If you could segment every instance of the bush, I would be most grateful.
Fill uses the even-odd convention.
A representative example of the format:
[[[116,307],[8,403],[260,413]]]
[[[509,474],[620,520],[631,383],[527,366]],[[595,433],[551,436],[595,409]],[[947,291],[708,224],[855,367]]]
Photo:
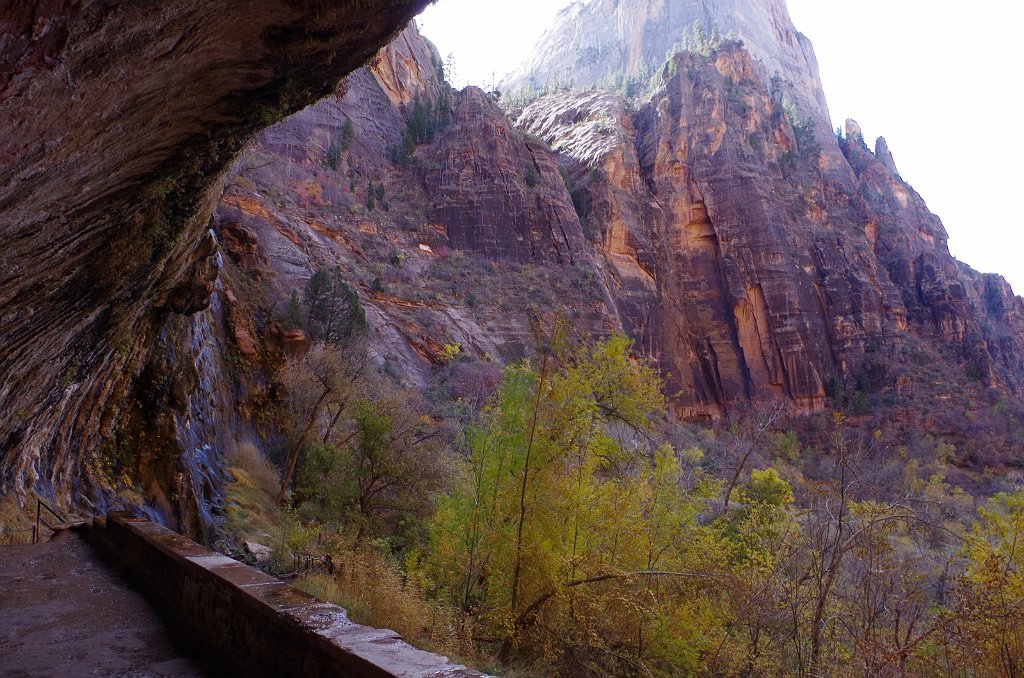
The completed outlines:
[[[16,498],[12,495],[8,495],[0,499],[0,544],[30,543],[32,536],[32,521],[18,504]]]
[[[388,557],[372,548],[365,548],[358,550],[345,550],[333,556],[339,573],[334,577],[322,574],[309,575],[299,580],[296,587],[320,599],[340,605],[346,609],[352,621],[379,628],[387,628],[398,632],[407,642],[424,649],[447,654],[465,654],[472,651],[471,641],[459,632],[459,625],[453,610],[427,598],[423,590]]]
[[[233,472],[237,473],[241,472],[245,477],[245,482],[271,496],[276,495],[280,487],[280,480],[278,471],[252,443],[243,443],[238,445],[233,454],[229,456]]]

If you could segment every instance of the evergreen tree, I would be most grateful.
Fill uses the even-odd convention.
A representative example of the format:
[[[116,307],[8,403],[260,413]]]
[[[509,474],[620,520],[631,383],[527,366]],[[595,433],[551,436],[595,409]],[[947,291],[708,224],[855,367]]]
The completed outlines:
[[[342,150],[347,150],[354,139],[355,134],[354,130],[354,126],[351,119],[347,116],[346,117],[342,128],[341,139],[341,144]]]
[[[327,268],[321,267],[316,271],[307,284],[304,293],[307,310],[307,328],[314,339],[333,343],[343,342],[353,334],[365,328],[365,315],[355,290],[344,281],[340,267]]]
[[[333,170],[337,170],[340,162],[342,147],[333,141],[329,143],[329,144],[326,150],[327,164]]]
[[[302,304],[297,290],[292,290],[290,300],[284,316],[285,323],[295,326],[301,322],[302,310]]]

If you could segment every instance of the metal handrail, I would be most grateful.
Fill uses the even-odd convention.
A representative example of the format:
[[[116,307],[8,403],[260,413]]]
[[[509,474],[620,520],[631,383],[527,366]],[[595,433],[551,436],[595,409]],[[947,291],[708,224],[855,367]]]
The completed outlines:
[[[285,569],[288,558],[274,557],[262,562],[258,562],[248,554],[232,554],[231,557],[273,576],[281,578],[293,577],[320,569],[333,575],[336,567],[330,554],[318,555],[296,551],[291,551],[292,561],[290,570]]]
[[[68,521],[47,504],[37,497],[37,505],[35,523],[33,530],[32,544],[38,543],[40,536],[40,523],[48,529],[55,532],[57,527],[50,525],[46,520],[42,518],[42,510],[44,509],[55,518],[59,521],[57,525],[66,524]]]
[[[328,552],[321,555],[293,551],[296,572],[300,570],[300,565],[304,563],[304,574],[308,574],[310,571],[320,567],[329,574],[334,575],[335,565],[331,556]]]

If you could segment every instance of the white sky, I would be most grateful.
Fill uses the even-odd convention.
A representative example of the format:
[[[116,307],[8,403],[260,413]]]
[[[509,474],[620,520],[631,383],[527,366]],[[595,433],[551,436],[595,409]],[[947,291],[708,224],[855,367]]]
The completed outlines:
[[[1018,294],[1024,294],[1024,89],[1024,5],[1018,0],[975,0],[968,4],[927,0],[859,0],[856,4],[834,0],[787,0],[795,26],[813,41],[835,127],[849,116],[859,121],[870,146],[877,135],[885,136],[903,178],[916,188],[948,228],[951,253],[976,269],[1004,274]],[[490,85],[521,62],[567,0],[518,0],[511,12],[488,0],[439,0],[420,16],[421,30],[445,56],[454,53],[457,85]]]

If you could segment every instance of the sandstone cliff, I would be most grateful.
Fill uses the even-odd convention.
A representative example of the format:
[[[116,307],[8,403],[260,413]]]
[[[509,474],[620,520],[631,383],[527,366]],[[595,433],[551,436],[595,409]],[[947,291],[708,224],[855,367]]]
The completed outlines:
[[[904,355],[920,339],[941,354],[959,377],[1016,393],[1022,386],[1020,300],[950,258],[943,226],[899,175],[882,139],[871,153],[852,124],[844,138],[826,135],[839,161],[828,162],[814,124],[795,110],[746,46],[728,42],[705,54],[683,53],[666,64],[647,104],[637,111],[620,94],[598,91],[547,94],[527,107],[513,125],[479,89],[452,94],[437,135],[405,160],[394,157],[418,95],[435,104],[443,94],[440,77],[411,79],[404,87],[381,80],[396,57],[385,50],[376,67],[350,77],[344,96],[310,109],[269,131],[249,164],[260,165],[281,158],[280,138],[304,140],[287,165],[292,183],[279,184],[280,166],[231,185],[223,214],[230,221],[237,204],[296,229],[289,241],[264,225],[255,229],[277,242],[268,266],[288,276],[275,302],[302,285],[317,266],[340,264],[359,287],[387,363],[412,384],[426,386],[441,363],[440,347],[459,342],[480,359],[505,361],[530,351],[530,314],[563,309],[588,332],[625,328],[664,369],[680,415],[714,418],[741,410],[750,402],[783,399],[811,412],[852,394],[890,392],[916,378]],[[324,166],[326,139],[341,133],[344,120],[357,120],[353,146],[334,173]],[[390,209],[367,209],[368,189],[385,185]],[[452,284],[452,271],[472,277],[471,291]],[[294,205],[287,195],[331,196]],[[421,49],[419,72],[429,71],[427,49]],[[518,275],[507,275],[510,261],[526,264]],[[316,140],[307,133],[319,124],[326,131]],[[407,31],[403,46],[423,42]],[[1002,309],[996,318],[987,305]]]
[[[506,256],[571,265],[584,250],[583,233],[566,191],[550,190],[561,182],[558,166],[552,154],[540,142],[522,139],[503,114],[482,91],[470,88],[457,98],[452,124],[441,139],[425,173],[426,188],[431,200],[430,219],[445,226],[451,245],[461,249],[475,250],[494,256]]]
[[[803,121],[792,119],[778,94],[761,78],[755,60],[742,46],[728,45],[705,56],[689,53],[676,56],[662,71],[663,84],[643,108],[631,116],[623,99],[611,93],[557,93],[540,98],[524,110],[517,124],[549,142],[577,180],[587,226],[602,233],[603,252],[618,288],[623,323],[671,375],[681,413],[719,416],[738,403],[784,397],[811,411],[848,388],[892,388],[911,371],[901,356],[912,337],[922,337],[943,350],[962,379],[975,378],[1019,394],[1024,383],[1020,354],[1024,338],[1018,317],[1023,303],[997,282],[987,283],[949,256],[943,226],[899,175],[882,139],[877,157],[867,149],[853,122],[840,142],[845,172],[825,172],[821,146]],[[985,307],[985,288],[1005,313],[998,319]],[[843,174],[857,178],[853,188]]]
[[[203,365],[211,322],[193,315],[208,307],[217,274],[216,240],[206,229],[225,169],[252,134],[333,90],[341,76],[366,62],[425,2],[392,0],[369,7],[355,3],[279,1],[243,6],[228,2],[158,2],[144,6],[114,3],[33,2],[8,5],[0,21],[0,225],[0,441],[4,492],[36,492],[65,504],[74,501],[101,507],[113,498],[100,465],[118,477],[128,465],[143,501],[164,508],[166,520],[194,533],[203,529],[195,506],[214,490],[203,479],[199,451],[210,444],[209,423],[191,420],[195,401],[215,398],[217,387]],[[114,439],[111,453],[98,455],[102,440],[128,436],[132,429],[130,452]],[[148,408],[174,423],[145,421]],[[140,460],[140,455],[167,455],[157,464]],[[150,407],[172,395],[173,408]],[[161,439],[156,446],[138,440],[142,436]]]
[[[386,50],[375,68],[352,76],[341,98],[314,107],[269,131],[250,165],[281,159],[280,138],[298,139],[302,153],[288,155],[291,183],[279,184],[280,166],[231,185],[223,212],[226,221],[240,218],[235,207],[295,230],[287,239],[264,224],[254,229],[275,243],[268,265],[288,277],[274,294],[278,305],[319,266],[340,263],[361,291],[386,362],[410,383],[424,387],[442,363],[440,347],[458,342],[480,359],[505,361],[530,351],[530,314],[562,309],[589,332],[625,328],[663,368],[680,415],[713,418],[741,411],[749,402],[782,399],[810,412],[856,394],[889,393],[921,377],[905,355],[921,341],[965,381],[1017,394],[1022,386],[1020,300],[994,278],[979,276],[949,257],[943,226],[899,175],[883,139],[871,153],[853,122],[843,138],[826,135],[839,161],[828,161],[813,122],[794,109],[747,46],[727,42],[706,54],[682,53],[665,65],[647,103],[638,111],[617,92],[554,93],[534,101],[512,124],[483,92],[471,88],[451,95],[442,129],[405,161],[394,157],[417,95],[435,103],[444,91],[440,75],[401,86],[381,80],[396,58]],[[335,173],[323,166],[328,137],[340,135],[344,120],[357,120],[355,142]],[[385,185],[390,209],[366,209],[368,189]],[[452,273],[472,277],[471,291],[453,284]],[[322,196],[296,206],[288,194]],[[526,263],[518,275],[507,275],[510,261]],[[429,71],[427,50],[421,49],[419,72]],[[406,47],[422,41],[410,31],[401,40]],[[316,140],[307,132],[319,124],[326,131]]]
[[[498,87],[514,100],[554,89],[588,90],[594,88],[642,94],[673,54],[686,48],[706,51],[712,43],[728,37],[742,42],[753,55],[758,78],[777,87],[806,119],[813,121],[828,164],[839,164],[838,149],[829,140],[831,123],[818,72],[818,66],[812,43],[793,26],[785,0],[717,0],[713,2],[686,0],[577,0],[561,11],[552,27],[540,38],[531,56],[514,72],[506,76]]]
[[[445,346],[458,346],[464,359],[454,369],[475,375],[492,374],[501,364],[528,355],[535,345],[533,321],[559,311],[576,317],[582,327],[604,332],[613,327],[601,290],[583,280],[595,278],[593,248],[585,238],[554,154],[539,139],[523,136],[489,97],[476,88],[453,93],[445,81],[437,52],[411,27],[366,67],[349,76],[336,94],[268,130],[238,164],[215,216],[216,229],[227,244],[226,280],[238,302],[232,325],[242,328],[253,372],[261,371],[265,355],[280,355],[284,348],[278,339],[283,311],[292,290],[301,290],[317,268],[337,266],[355,289],[366,312],[378,366],[407,386],[427,388],[446,364]],[[430,122],[429,138],[406,142],[415,125]]]

